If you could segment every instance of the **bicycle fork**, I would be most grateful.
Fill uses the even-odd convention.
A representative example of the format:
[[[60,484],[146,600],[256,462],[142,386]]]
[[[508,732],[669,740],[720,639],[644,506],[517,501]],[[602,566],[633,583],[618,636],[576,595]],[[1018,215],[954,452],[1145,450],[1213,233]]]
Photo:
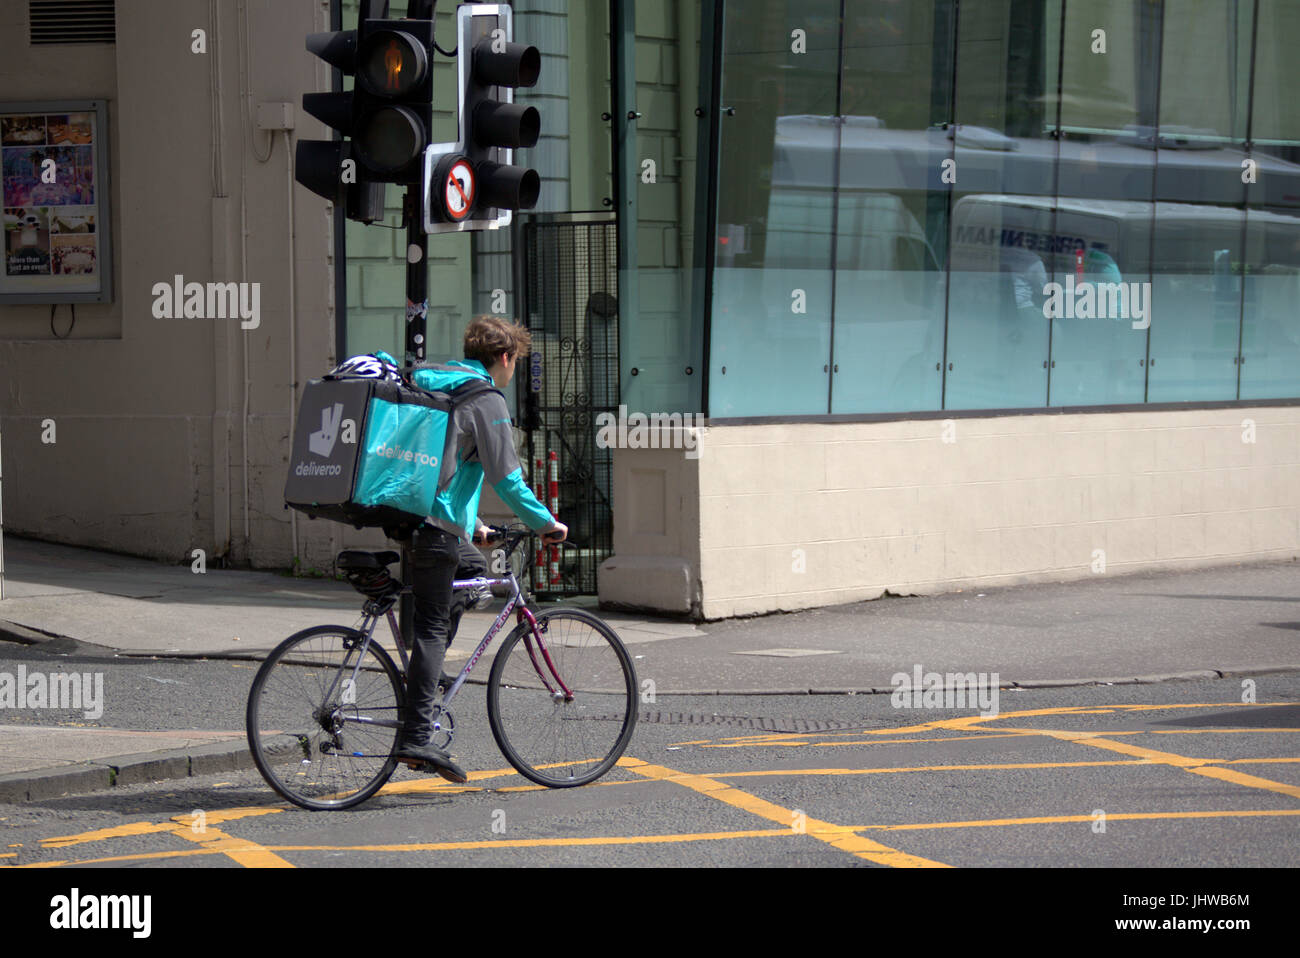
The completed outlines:
[[[558,701],[573,702],[574,695],[561,678],[553,662],[534,617],[529,609],[525,606],[519,610],[520,621],[526,616],[530,627],[524,638],[524,643],[533,666],[552,698]],[[546,665],[555,681],[563,691],[558,691],[552,687],[538,662],[533,645],[533,638],[536,639]]]

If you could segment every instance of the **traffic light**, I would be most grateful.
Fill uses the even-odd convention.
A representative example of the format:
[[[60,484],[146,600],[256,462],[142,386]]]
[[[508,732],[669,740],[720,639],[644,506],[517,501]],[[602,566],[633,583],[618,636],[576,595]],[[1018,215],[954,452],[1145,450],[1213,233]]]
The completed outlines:
[[[345,204],[346,218],[369,223],[384,217],[384,182],[368,177],[357,161],[353,141],[337,137],[332,140],[298,140],[295,149],[295,179],[316,194],[337,204]],[[387,17],[387,0],[362,0],[358,30],[339,31],[310,34],[306,41],[307,49],[327,62],[345,77],[354,75],[357,61],[358,35],[371,14]],[[335,130],[344,138],[352,136],[354,125],[354,91],[303,94],[303,110]]]
[[[423,176],[423,155],[428,144],[432,118],[433,83],[431,57],[434,39],[433,20],[393,20],[373,19],[362,22],[356,54],[356,88],[353,95],[352,133],[355,157],[374,180],[406,184],[420,184]]]
[[[424,19],[388,20],[388,0],[361,0],[358,29],[311,34],[306,48],[355,81],[351,91],[303,94],[303,110],[338,131],[346,139],[297,141],[294,172],[298,182],[324,198],[346,205],[347,218],[369,223],[384,217],[384,183],[420,184],[423,174],[423,155],[428,142],[432,113],[433,84],[430,58],[433,47],[433,3],[414,0],[411,7]]]
[[[533,107],[513,103],[513,89],[534,86],[540,76],[541,55],[536,47],[513,43],[512,11],[508,4],[466,4],[457,7],[457,44],[460,142],[429,147],[425,170],[425,227],[428,232],[496,228],[510,224],[512,210],[534,208],[540,193],[540,177],[535,170],[513,165],[513,149],[535,147],[540,134],[540,113]]]

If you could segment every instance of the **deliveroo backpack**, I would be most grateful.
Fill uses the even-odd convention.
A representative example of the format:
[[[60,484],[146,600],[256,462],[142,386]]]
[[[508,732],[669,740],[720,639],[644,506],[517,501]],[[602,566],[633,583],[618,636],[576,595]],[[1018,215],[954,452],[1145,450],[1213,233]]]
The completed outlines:
[[[474,379],[450,393],[423,390],[406,381],[392,358],[382,352],[371,356],[353,357],[319,380],[311,380],[304,390],[298,414],[285,493],[286,506],[300,510],[312,518],[322,517],[362,527],[379,526],[406,533],[425,519],[440,489],[439,479],[444,461],[455,452],[447,448],[450,430],[448,426],[458,404],[485,390],[497,391],[486,381]]]

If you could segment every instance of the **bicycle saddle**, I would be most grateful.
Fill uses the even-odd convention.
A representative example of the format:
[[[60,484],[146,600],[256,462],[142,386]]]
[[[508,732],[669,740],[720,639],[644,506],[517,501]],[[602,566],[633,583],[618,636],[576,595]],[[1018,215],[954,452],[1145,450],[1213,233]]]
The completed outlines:
[[[400,553],[390,550],[375,552],[360,550],[344,550],[338,554],[336,561],[337,566],[342,572],[373,570],[386,570],[387,566],[400,561]]]

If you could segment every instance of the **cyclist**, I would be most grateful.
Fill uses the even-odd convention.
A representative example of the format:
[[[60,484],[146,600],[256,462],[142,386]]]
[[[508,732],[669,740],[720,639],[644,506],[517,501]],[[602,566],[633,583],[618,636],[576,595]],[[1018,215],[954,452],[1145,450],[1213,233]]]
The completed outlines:
[[[460,548],[466,538],[486,542],[487,527],[477,521],[477,507],[484,477],[505,503],[548,544],[565,540],[568,531],[534,495],[525,482],[514,450],[510,414],[501,394],[485,390],[462,403],[448,427],[455,460],[443,463],[444,485],[424,523],[413,533],[411,549],[414,645],[408,670],[406,715],[394,757],[422,761],[450,781],[463,784],[468,778],[450,754],[431,743],[433,705],[449,639],[453,600],[451,585],[461,559]],[[501,390],[511,382],[519,356],[527,355],[532,341],[527,329],[494,317],[476,316],[464,334],[464,359],[444,364],[446,368],[421,371],[419,383],[424,388],[452,392],[475,379],[489,381]]]
[[[460,620],[464,612],[473,609],[482,609],[490,605],[493,597],[489,587],[481,586],[476,588],[454,589],[450,606],[447,645],[448,650],[457,634]],[[458,563],[454,576],[456,580],[486,577],[489,568],[481,552],[472,545],[461,541],[458,545]],[[449,688],[455,677],[443,671],[440,676],[438,685],[444,689]],[[487,527],[481,525],[474,535],[474,542],[486,541]]]

